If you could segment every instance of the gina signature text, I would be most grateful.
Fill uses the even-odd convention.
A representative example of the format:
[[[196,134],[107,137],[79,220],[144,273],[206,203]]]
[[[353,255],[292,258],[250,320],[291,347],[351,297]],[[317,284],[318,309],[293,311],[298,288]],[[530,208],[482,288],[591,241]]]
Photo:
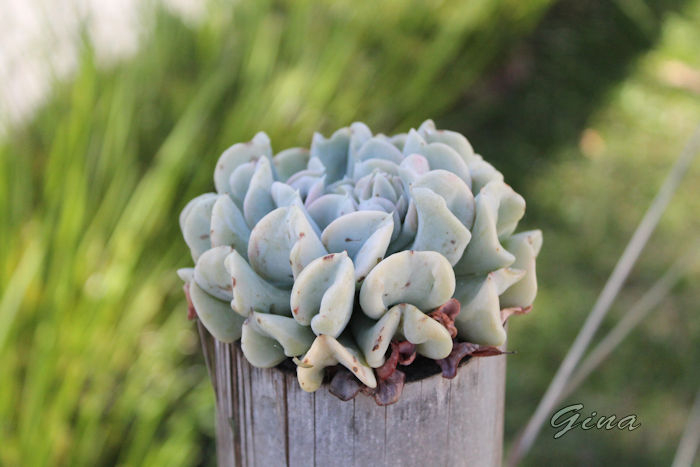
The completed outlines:
[[[633,431],[641,426],[641,422],[638,422],[637,415],[633,414],[627,415],[618,419],[616,415],[602,416],[598,416],[596,411],[591,412],[589,416],[580,420],[581,416],[581,411],[585,406],[580,403],[576,403],[562,408],[553,414],[550,420],[550,426],[557,430],[554,435],[555,440],[560,438],[570,431],[577,428],[584,430],[596,429],[601,430],[610,430],[615,429]]]

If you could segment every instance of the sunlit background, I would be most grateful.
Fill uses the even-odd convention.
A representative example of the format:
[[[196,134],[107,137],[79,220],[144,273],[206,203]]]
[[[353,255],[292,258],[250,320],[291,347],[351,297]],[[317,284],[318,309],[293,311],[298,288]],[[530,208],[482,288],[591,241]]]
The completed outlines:
[[[313,130],[329,131],[361,119],[381,133],[404,131],[428,118],[464,134],[529,202],[524,227],[541,227],[545,241],[538,263],[540,290],[533,313],[510,320],[507,391],[506,449],[530,417],[635,228],[700,117],[700,0],[526,1],[517,0],[423,1],[167,1],[163,3],[89,0],[0,0],[0,465],[214,465],[214,398],[175,270],[192,262],[178,230],[177,215],[189,198],[212,189],[211,171],[222,150],[265,129],[276,149],[309,144]],[[633,432],[576,430],[555,441],[546,425],[522,465],[668,465],[673,459],[700,382],[700,266],[692,260],[670,292],[585,382],[559,405],[583,402],[585,414],[636,414],[643,427]],[[599,333],[609,331],[677,258],[695,254],[700,236],[700,161],[690,168]]]

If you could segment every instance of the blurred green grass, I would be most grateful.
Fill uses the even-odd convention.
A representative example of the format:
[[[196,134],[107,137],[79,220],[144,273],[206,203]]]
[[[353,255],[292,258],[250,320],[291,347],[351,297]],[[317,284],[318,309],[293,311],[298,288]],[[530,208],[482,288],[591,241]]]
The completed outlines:
[[[204,20],[189,27],[162,9],[143,15],[149,30],[136,57],[108,68],[100,67],[87,40],[74,78],[55,85],[52,97],[27,124],[11,130],[0,145],[0,245],[0,418],[0,465],[188,465],[213,462],[212,437],[213,397],[198,351],[196,335],[185,318],[181,287],[173,270],[189,262],[175,221],[186,200],[211,188],[211,168],[224,148],[264,128],[278,149],[308,143],[314,129],[330,130],[359,118],[386,131],[419,123],[426,116],[438,114],[459,96],[513,40],[532,29],[550,1],[542,0],[523,5],[514,0],[467,2],[390,1],[381,3],[280,1],[237,2],[234,6],[212,2]]]
[[[144,14],[149,30],[136,57],[110,67],[100,67],[87,41],[74,78],[55,85],[52,96],[28,123],[12,129],[0,145],[0,465],[213,464],[213,397],[174,269],[190,263],[175,221],[180,208],[194,195],[211,189],[211,168],[222,149],[263,129],[269,133],[276,149],[309,143],[313,130],[329,131],[359,118],[383,132],[403,130],[433,116],[442,126],[461,130],[528,200],[527,226],[542,226],[546,237],[539,268],[542,289],[533,314],[510,323],[510,346],[520,353],[509,358],[507,439],[527,420],[665,171],[700,117],[697,91],[673,79],[673,70],[700,70],[693,44],[700,42],[700,1],[580,3],[566,0],[549,9],[551,1],[519,2],[515,0],[354,2],[334,1],[212,3],[203,21],[189,26],[162,10]],[[527,464],[600,463],[612,459],[627,465],[668,464],[697,384],[700,293],[689,277],[660,309],[574,397],[600,413],[638,413],[645,427],[633,433],[572,433],[555,442],[545,429]],[[700,177],[696,165],[666,215],[605,327],[644,291],[692,238],[697,237]]]
[[[700,121],[700,56],[695,45],[700,42],[700,2],[627,2],[642,7],[637,13],[620,8],[621,2],[562,2],[554,5],[535,32],[520,43],[515,51],[443,119],[446,125],[463,130],[477,148],[505,172],[506,178],[529,202],[524,225],[543,228],[546,241],[537,265],[541,289],[532,315],[510,323],[509,345],[520,353],[509,358],[506,421],[506,439],[511,441],[535,408],[629,238],[682,147]],[[696,369],[700,356],[700,290],[695,286],[700,274],[697,266],[659,307],[582,387],[560,405],[582,402],[587,414],[638,414],[644,428],[634,432],[576,431],[554,441],[553,430],[546,425],[524,465],[572,464],[577,465],[670,465],[700,378]],[[601,336],[700,235],[700,163],[696,162],[684,180],[600,332]]]

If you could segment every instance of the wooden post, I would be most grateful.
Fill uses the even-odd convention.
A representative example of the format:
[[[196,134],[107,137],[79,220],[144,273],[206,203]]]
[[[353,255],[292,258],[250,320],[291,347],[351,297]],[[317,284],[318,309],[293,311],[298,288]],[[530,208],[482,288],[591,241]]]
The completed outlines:
[[[324,386],[313,394],[301,390],[294,374],[279,370],[254,368],[245,359],[238,344],[224,344],[215,340],[200,324],[199,329],[206,361],[215,390],[217,403],[217,453],[219,466],[379,466],[501,466],[505,385],[505,356],[473,358],[461,366],[455,378],[448,380],[437,374],[418,381],[406,382],[400,401],[385,407],[377,406],[372,398],[360,394],[353,400],[344,402],[331,395]]]

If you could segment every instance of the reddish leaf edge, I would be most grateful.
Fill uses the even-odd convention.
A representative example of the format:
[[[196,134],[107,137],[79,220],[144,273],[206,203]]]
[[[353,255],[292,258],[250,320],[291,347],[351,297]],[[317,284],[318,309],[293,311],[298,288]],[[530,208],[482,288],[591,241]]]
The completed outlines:
[[[396,403],[400,399],[407,375],[398,369],[398,365],[409,366],[417,356],[416,345],[406,340],[401,341],[393,340],[390,347],[391,352],[384,364],[374,370],[377,378],[377,386],[371,389],[362,383],[348,370],[340,366],[329,368],[327,374],[330,378],[329,392],[341,400],[346,401],[354,399],[360,392],[373,398],[378,406],[386,406]],[[513,351],[504,351],[495,346],[484,346],[464,341],[457,341],[457,331],[454,321],[462,308],[458,299],[452,298],[428,314],[446,328],[453,340],[453,348],[449,355],[442,359],[433,360],[440,367],[443,378],[450,379],[456,377],[460,364],[465,358],[505,355],[517,353]],[[501,310],[501,319],[504,325],[511,316],[526,314],[532,311],[532,305],[525,307],[509,307]],[[188,281],[183,286],[188,306],[187,320],[195,320],[197,316],[196,310],[192,302],[189,289]]]
[[[188,307],[187,314],[187,319],[191,321],[198,317],[195,308],[191,299],[190,290],[190,286],[189,282],[184,282],[183,288],[186,298]]]

